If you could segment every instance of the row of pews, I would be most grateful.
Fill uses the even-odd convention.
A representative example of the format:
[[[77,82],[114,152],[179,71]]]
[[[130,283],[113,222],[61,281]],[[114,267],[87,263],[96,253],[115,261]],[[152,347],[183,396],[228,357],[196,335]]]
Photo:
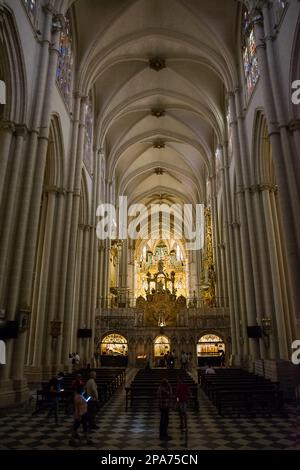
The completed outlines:
[[[125,382],[125,368],[113,369],[100,368],[94,369],[97,375],[96,378],[99,400],[99,406],[102,406],[111,398],[118,388],[122,386]],[[74,390],[72,387],[73,382],[74,382],[79,371],[67,374],[63,377],[62,384],[63,391],[59,395],[60,407],[65,407],[65,412],[68,413],[70,409],[73,409],[73,404]],[[41,388],[36,391],[36,408],[34,414],[44,409],[47,409],[51,402],[51,398],[49,382],[42,382]],[[86,383],[89,378],[89,373],[84,374],[84,371],[80,371],[82,376],[82,380]]]
[[[203,390],[216,407],[220,415],[224,416],[225,413],[236,414],[239,416],[243,413],[254,415],[263,412],[269,415],[282,409],[283,405],[283,397],[282,393],[279,389],[279,383],[272,382],[265,378],[246,371],[241,369],[229,368],[215,368],[215,374],[206,374],[205,369],[198,369],[198,380]]]
[[[195,409],[198,409],[198,385],[186,371],[181,369],[156,369],[140,369],[129,386],[125,387],[126,395],[126,411],[130,408],[135,408],[141,404],[158,408],[157,395],[158,388],[163,378],[166,378],[169,382],[172,388],[173,393],[174,403],[176,398],[175,394],[176,390],[178,376],[180,375],[189,388],[189,405],[193,405]]]

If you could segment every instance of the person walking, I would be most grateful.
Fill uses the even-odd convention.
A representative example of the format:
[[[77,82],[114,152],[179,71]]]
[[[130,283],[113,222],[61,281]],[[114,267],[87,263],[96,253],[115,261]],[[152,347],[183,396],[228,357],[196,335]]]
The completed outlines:
[[[87,403],[87,398],[84,397],[84,387],[79,384],[76,389],[74,395],[74,422],[72,430],[72,436],[70,444],[77,446],[78,440],[80,440],[80,435],[79,437],[78,431],[81,424],[82,426],[85,440],[87,444],[92,444],[92,442],[89,438],[88,433],[88,425],[89,419]]]
[[[64,372],[59,372],[56,376],[51,379],[49,383],[49,390],[50,408],[48,413],[47,418],[50,418],[53,413],[54,415],[56,425],[58,422],[58,416],[59,402],[63,392],[64,392],[63,385]]]
[[[88,403],[88,412],[90,420],[90,423],[91,429],[99,429],[99,426],[96,425],[96,414],[98,406],[98,391],[96,381],[96,371],[91,371],[90,376],[90,378],[86,384],[86,389],[87,393],[91,398]]]
[[[159,402],[160,414],[160,440],[167,440],[171,438],[167,433],[169,421],[169,412],[171,404],[172,396],[172,389],[170,384],[165,377],[161,382],[157,392]]]

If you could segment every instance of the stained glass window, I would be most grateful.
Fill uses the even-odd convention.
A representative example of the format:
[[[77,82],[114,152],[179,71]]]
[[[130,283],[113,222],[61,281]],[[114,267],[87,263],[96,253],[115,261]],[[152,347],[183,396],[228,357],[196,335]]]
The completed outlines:
[[[72,39],[71,28],[70,15],[67,13],[65,17],[65,27],[61,33],[60,36],[59,55],[56,76],[57,82],[67,105],[70,106],[71,101],[72,81],[73,52],[72,51]]]
[[[35,23],[37,15],[38,7],[38,0],[23,0],[27,11],[30,18],[33,24]]]
[[[94,122],[93,109],[93,105],[92,94],[90,91],[88,98],[86,106],[85,130],[85,134],[84,157],[84,161],[87,169],[91,175],[92,173],[92,152],[93,144],[92,146],[93,136],[93,126]]]
[[[250,96],[259,77],[258,63],[256,51],[256,47],[253,27],[250,21],[249,12],[246,10],[244,10],[243,19],[242,29],[243,33],[242,42],[242,51],[244,68],[244,72],[247,86],[248,93]]]

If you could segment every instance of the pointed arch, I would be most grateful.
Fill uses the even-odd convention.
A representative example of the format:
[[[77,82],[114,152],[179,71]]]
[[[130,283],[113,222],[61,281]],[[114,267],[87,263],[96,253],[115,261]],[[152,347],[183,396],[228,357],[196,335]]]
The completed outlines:
[[[64,169],[65,159],[63,142],[62,135],[62,130],[59,116],[55,114],[52,116],[50,124],[48,147],[45,172],[45,185],[61,188],[64,186]]]
[[[90,207],[89,202],[89,197],[87,179],[86,171],[83,167],[82,172],[81,186],[80,197],[79,218],[79,224],[85,225],[89,225],[89,221],[90,217],[89,208]]]
[[[28,94],[27,89],[26,77],[23,52],[14,16],[6,6],[3,6],[0,16],[1,29],[0,36],[0,78],[5,82],[6,88],[6,104],[3,108],[3,112],[1,118],[5,120],[20,124],[26,123],[27,105],[28,107],[27,98]]]
[[[254,180],[256,183],[260,183],[274,185],[276,181],[275,174],[274,166],[272,158],[272,154],[271,145],[268,132],[267,122],[262,109],[257,110],[254,122],[253,141],[253,164]]]

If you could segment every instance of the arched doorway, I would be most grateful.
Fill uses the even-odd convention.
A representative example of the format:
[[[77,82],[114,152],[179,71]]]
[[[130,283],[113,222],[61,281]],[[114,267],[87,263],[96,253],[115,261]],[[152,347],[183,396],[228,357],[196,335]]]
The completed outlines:
[[[222,362],[222,358],[225,354],[225,343],[220,337],[213,333],[209,333],[200,337],[200,338],[197,344],[197,352],[198,366],[212,365],[213,366],[220,366]]]
[[[112,333],[105,336],[102,340],[100,345],[101,363],[102,366],[114,366],[118,367],[127,366],[128,358],[128,343],[125,337],[119,334]]]
[[[165,365],[165,355],[171,350],[170,341],[168,337],[164,335],[160,335],[155,338],[154,343],[154,362],[155,366],[160,367],[164,367]]]

